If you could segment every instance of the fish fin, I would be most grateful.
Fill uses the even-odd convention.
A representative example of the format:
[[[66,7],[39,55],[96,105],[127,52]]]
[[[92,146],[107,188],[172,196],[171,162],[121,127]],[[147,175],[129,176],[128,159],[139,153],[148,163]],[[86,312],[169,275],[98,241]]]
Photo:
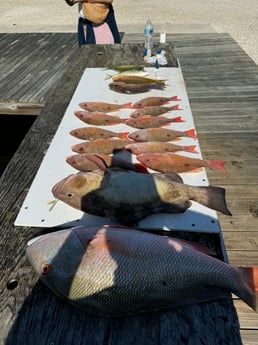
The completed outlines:
[[[196,145],[191,145],[193,146],[185,146],[183,147],[185,151],[192,153],[198,153],[196,154],[200,153],[194,149],[196,149]]]
[[[227,173],[227,171],[224,166],[224,164],[227,162],[220,160],[207,160],[207,164],[209,168],[225,173]]]
[[[180,105],[175,105],[171,107],[171,110],[184,110],[180,108]]]
[[[208,187],[199,187],[204,193],[204,195],[200,195],[203,193],[197,193],[197,198],[195,199],[191,199],[198,202],[203,205],[227,215],[232,216],[231,212],[228,210],[225,197],[225,189],[220,187],[206,186]]]
[[[134,164],[135,168],[135,171],[141,173],[149,174],[149,172],[146,166],[142,163],[136,163]]]
[[[175,172],[172,172],[168,173],[155,173],[155,175],[156,175],[161,179],[169,179],[173,181],[173,182],[175,181],[179,183],[184,183],[182,177],[180,175]]]
[[[128,136],[130,132],[122,132],[120,133],[119,134],[119,138],[122,139],[128,139]]]
[[[104,171],[108,168],[108,166],[103,158],[103,157],[100,156],[96,154],[91,154],[93,155],[89,155],[88,158],[91,162],[95,164],[98,168]]]
[[[144,170],[144,167],[148,172],[148,167],[145,163],[141,162],[140,163],[136,163],[136,164],[140,164]]]
[[[191,130],[187,130],[185,133],[188,137],[193,138],[197,138],[197,136],[195,132],[195,129],[189,129]]]
[[[241,294],[241,297],[253,310],[258,311],[258,267],[237,267],[237,268],[241,273],[243,277],[244,282],[246,286],[246,288],[244,291],[245,295],[243,297]]]
[[[190,241],[183,239],[178,239],[177,237],[176,241],[189,248],[193,250],[194,250],[198,251],[207,255],[214,256],[218,255],[217,254],[213,249],[207,247],[196,242]]]
[[[182,100],[177,97],[179,96],[173,96],[169,99],[172,101],[180,101]]]
[[[172,119],[173,121],[171,122],[185,122],[187,121],[183,120],[181,116],[177,116],[179,117],[176,117]]]

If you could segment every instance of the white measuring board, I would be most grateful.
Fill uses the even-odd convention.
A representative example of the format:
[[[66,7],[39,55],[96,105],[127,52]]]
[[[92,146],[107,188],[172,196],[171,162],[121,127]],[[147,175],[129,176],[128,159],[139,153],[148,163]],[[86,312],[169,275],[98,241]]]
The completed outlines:
[[[51,191],[54,185],[67,176],[79,172],[65,162],[66,157],[77,153],[71,151],[71,146],[82,141],[70,135],[69,132],[73,129],[88,126],[74,115],[75,110],[80,110],[79,103],[92,101],[122,104],[130,102],[134,103],[139,100],[151,96],[169,97],[176,96],[182,101],[171,101],[166,105],[180,105],[180,110],[171,111],[162,116],[171,117],[181,116],[186,122],[174,122],[165,127],[181,131],[195,128],[181,68],[163,67],[160,70],[160,79],[167,79],[165,90],[152,89],[148,92],[137,94],[121,94],[110,90],[108,85],[112,79],[106,79],[107,75],[116,74],[111,70],[105,70],[101,68],[87,68],[81,78],[61,122],[29,190],[15,222],[15,226],[56,227],[66,227],[82,225],[116,224],[107,218],[90,215],[76,209],[60,201],[53,204],[54,197]],[[139,227],[150,229],[178,230],[212,232],[221,232],[216,212],[193,201],[192,206],[185,212],[181,214],[158,214],[149,216],[139,223]],[[185,184],[204,186],[209,185],[205,169],[199,172],[190,172],[180,174]],[[185,137],[175,144],[182,145],[196,145],[197,154],[180,151],[176,154],[184,155],[195,158],[202,158],[198,139]],[[102,127],[117,132],[133,132],[137,130],[124,124]],[[122,118],[128,118],[133,109],[121,109],[111,115],[116,114]],[[154,78],[154,68],[146,68],[150,78]],[[136,163],[136,158],[132,155],[132,161]]]

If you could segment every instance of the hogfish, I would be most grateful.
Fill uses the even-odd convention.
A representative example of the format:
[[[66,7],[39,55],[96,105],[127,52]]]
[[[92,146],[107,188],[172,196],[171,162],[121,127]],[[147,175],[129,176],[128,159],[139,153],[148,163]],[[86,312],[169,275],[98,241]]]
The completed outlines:
[[[130,225],[137,224],[139,221],[152,214],[161,213],[181,213],[187,210],[191,205],[191,200],[195,201],[203,205],[228,215],[232,215],[227,208],[225,197],[225,189],[218,187],[200,187],[187,185],[178,180],[178,174],[142,174],[127,170],[108,169],[104,172],[103,170],[96,170],[92,172],[82,172],[66,177],[55,185],[52,190],[55,197],[71,206],[88,213],[100,216],[106,216],[123,224]]]

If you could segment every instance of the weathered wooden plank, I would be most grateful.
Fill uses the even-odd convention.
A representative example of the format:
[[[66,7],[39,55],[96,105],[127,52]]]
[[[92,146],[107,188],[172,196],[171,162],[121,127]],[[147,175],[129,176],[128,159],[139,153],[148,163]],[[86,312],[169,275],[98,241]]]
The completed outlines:
[[[10,101],[36,103],[44,104],[48,93],[58,81],[62,77],[63,73],[69,65],[70,60],[77,49],[76,33],[68,33],[64,35],[48,33],[40,35],[36,34],[13,34],[7,35],[9,42],[7,46],[0,49],[5,53],[1,56],[0,65],[1,71],[0,102]]]
[[[24,102],[44,104],[46,98],[53,86],[57,83],[68,66],[73,54],[78,50],[76,33],[63,35],[52,33],[40,35],[32,34],[10,34],[8,48],[3,47],[5,53],[1,56],[0,65],[2,73],[0,98],[0,102],[15,102],[19,103]],[[114,59],[110,56],[107,61],[111,61]],[[139,55],[142,57],[142,50]],[[6,109],[2,109],[3,113]],[[116,63],[113,60],[112,64]]]
[[[257,345],[258,333],[258,331],[256,330],[242,330],[241,328],[241,334],[242,340],[244,345]]]
[[[234,305],[237,310],[241,328],[250,330],[252,329],[258,331],[258,314],[256,313],[249,307],[240,300],[238,299],[234,299]],[[258,339],[257,337],[256,341]]]
[[[223,174],[213,170],[208,170],[207,174],[208,174],[209,183],[215,185],[220,185],[226,187],[230,184],[235,186],[248,184],[253,186],[254,189],[257,184],[257,161],[251,161],[253,162],[242,160],[241,161],[236,159],[235,161],[229,161],[224,165],[227,170],[227,174]],[[247,189],[244,195],[248,193]],[[224,158],[222,153],[221,158]]]
[[[257,230],[257,217],[254,217],[250,212],[247,214],[236,214],[235,213],[233,217],[224,217],[219,215],[220,224],[224,235],[227,231],[231,232],[232,231],[236,231],[240,232],[247,231],[256,232]]]
[[[250,190],[245,190],[244,184],[253,185],[255,191],[257,185],[256,180],[258,164],[256,150],[252,150],[252,144],[256,148],[257,138],[257,71],[257,66],[243,53],[239,47],[232,49],[233,40],[223,34],[217,39],[213,39],[209,42],[205,41],[199,36],[200,41],[190,42],[186,36],[180,38],[180,43],[176,38],[172,38],[184,73],[187,77],[187,88],[203,154],[205,158],[215,159],[219,158],[229,160],[243,161],[241,165],[235,164],[230,167],[228,177],[210,170],[208,172],[209,181],[218,185],[227,185],[227,195],[230,199],[241,198],[241,194],[247,197]],[[258,261],[256,244],[258,238],[257,229],[258,224],[257,213],[252,214],[248,208],[243,209],[243,204],[236,208],[236,203],[234,203],[233,217],[218,216],[220,221],[229,259],[232,264],[258,265]],[[251,315],[246,311],[251,309],[247,308],[243,312],[237,308],[241,324],[241,335],[243,343],[252,345],[257,344],[258,335],[257,326],[257,315],[250,311]],[[209,53],[204,57],[197,53],[189,57],[194,49],[199,52],[206,43],[211,50],[210,44],[219,44],[221,50],[219,54],[221,58],[214,57]],[[256,199],[251,201],[244,197],[246,203],[252,205],[251,209],[256,209],[257,193]],[[228,183],[232,183],[232,189],[230,195],[228,195]],[[241,193],[237,192],[239,184],[243,185]],[[236,237],[229,231],[238,231]],[[229,52],[222,52],[226,45]],[[248,245],[254,250],[246,250]],[[215,47],[212,54],[217,54]],[[247,316],[243,322],[243,315]],[[247,329],[252,325],[254,329]],[[194,62],[198,59],[199,65]],[[239,214],[234,214],[237,210]],[[235,250],[230,250],[233,246]]]
[[[227,188],[227,193],[228,197],[233,199],[232,197],[239,199],[244,199],[255,200],[257,197],[257,189],[252,186],[246,185],[239,185],[238,184],[237,189],[235,185],[228,185]]]
[[[256,133],[249,134],[247,138],[243,142],[242,138],[238,138],[238,134],[235,134],[232,138],[227,135],[217,133],[216,137],[209,138],[209,136],[204,136],[203,133],[199,134],[198,132],[198,137],[201,142],[201,149],[204,156],[209,159],[215,159],[219,157],[227,161],[236,161],[243,162],[248,161],[246,165],[250,162],[258,159],[258,142],[256,138]],[[224,140],[228,138],[229,140]]]
[[[247,251],[239,250],[227,250],[228,260],[229,258],[229,263],[234,266],[242,266],[240,265],[249,266],[257,266],[257,261],[258,259],[257,254],[257,250],[251,250]],[[224,237],[224,232],[223,235]]]
[[[245,229],[245,230],[238,232],[223,231],[223,238],[225,242],[226,247],[228,251],[231,250],[233,251],[236,247],[239,251],[255,251],[258,247],[258,229],[255,233],[255,231],[249,231],[249,229]],[[256,256],[255,254],[255,259],[258,260],[258,250]]]
[[[217,120],[212,121],[208,121],[204,127],[203,125],[203,132],[210,133],[214,132],[214,128],[215,124],[218,129],[218,133],[222,133],[226,135],[229,132],[239,133],[244,132],[244,133],[249,132],[255,132],[257,131],[253,128],[255,127],[257,123],[257,119],[249,117],[246,122],[243,123],[242,120],[238,119],[235,124],[233,119],[229,119],[225,121],[225,125],[223,125],[222,121],[215,121]],[[196,121],[196,125],[198,133],[200,133],[199,126],[200,121]]]

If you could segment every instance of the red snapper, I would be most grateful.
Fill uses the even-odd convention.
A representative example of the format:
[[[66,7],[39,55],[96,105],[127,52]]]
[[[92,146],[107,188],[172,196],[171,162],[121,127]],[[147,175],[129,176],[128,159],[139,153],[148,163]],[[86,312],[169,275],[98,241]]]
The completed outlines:
[[[219,260],[197,250],[184,241],[127,228],[104,226],[102,227],[82,227],[64,230],[47,234],[34,239],[29,242],[26,251],[27,257],[43,282],[57,295],[74,305],[89,312],[104,315],[125,315],[162,309],[169,309],[179,302],[184,301],[205,286],[216,287],[235,294],[256,311],[257,303],[258,268],[233,267]]]

